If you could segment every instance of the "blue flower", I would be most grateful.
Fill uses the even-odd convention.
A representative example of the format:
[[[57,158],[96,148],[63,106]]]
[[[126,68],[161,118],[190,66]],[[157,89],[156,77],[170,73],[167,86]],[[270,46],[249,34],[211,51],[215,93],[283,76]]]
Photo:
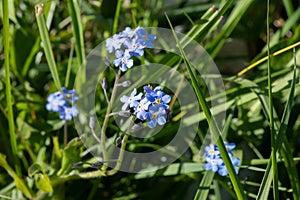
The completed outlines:
[[[122,37],[127,38],[133,38],[135,34],[135,30],[133,30],[129,27],[126,27],[120,34]]]
[[[205,162],[204,169],[207,170],[213,170],[211,171],[216,172],[219,170],[220,164],[221,166],[223,164],[223,160],[219,157],[213,158],[207,157],[206,160],[206,164]]]
[[[135,112],[134,113],[138,119],[143,120],[141,121],[146,120],[149,106],[150,106],[151,102],[150,102],[145,98],[143,98],[135,108]]]
[[[218,172],[218,174],[222,176],[226,176],[228,175],[228,171],[223,160],[222,160],[220,152],[217,145],[210,144],[210,145],[205,147],[205,151],[204,155],[206,163],[205,162],[204,169],[207,170],[211,170],[214,172]],[[234,157],[231,151],[232,150],[234,149],[236,145],[233,143],[228,143],[226,142],[224,143],[227,150],[227,152],[233,165],[236,172],[237,174],[238,172],[238,166],[240,165],[240,161],[238,158]]]
[[[67,105],[66,105],[62,107],[60,111],[60,119],[67,120],[72,120],[72,118],[78,115],[78,111],[76,107],[72,106],[74,107],[71,107]]]
[[[132,114],[138,119],[143,122],[147,121],[148,127],[153,128],[159,125],[163,125],[167,122],[170,112],[168,104],[170,102],[171,96],[167,95],[162,91],[161,87],[156,87],[153,91],[151,86],[149,84],[148,86],[144,86],[145,94],[140,93],[136,96],[138,90],[134,89],[130,96],[123,96],[119,99],[123,103],[122,110],[125,111],[129,107]]]
[[[66,98],[72,103],[78,99],[78,97],[75,92],[75,89],[69,90],[68,90],[64,87],[62,87],[62,90],[65,98]]]
[[[133,65],[133,59],[132,61],[131,56],[127,53],[123,53],[123,51],[121,50],[117,50],[115,56],[116,54],[116,59],[114,60],[114,64],[115,66],[120,68],[121,71],[125,72],[127,69],[132,67]]]
[[[224,142],[225,146],[228,152],[229,151],[230,151],[236,147],[237,146],[233,143],[230,143]]]
[[[166,122],[166,110],[164,108],[157,106],[150,106],[149,111],[147,114],[148,123],[148,127],[152,128],[156,127],[157,123],[160,125],[164,125]]]
[[[116,34],[111,38],[108,38],[106,41],[106,48],[109,53],[113,53],[111,52],[121,49],[121,47],[126,39],[126,38],[119,37],[121,36]]]
[[[143,56],[144,52],[144,46],[139,43],[137,39],[134,39],[131,41],[128,40],[124,42],[124,46],[128,49],[125,49],[129,52],[130,56]]]
[[[56,92],[54,93],[49,95],[47,99],[48,103],[46,105],[46,109],[49,111],[57,112],[59,111],[61,106],[63,106],[66,102],[63,96],[60,92]]]
[[[144,49],[147,48],[153,48],[153,42],[156,38],[155,35],[150,34],[146,34],[146,32],[144,28],[138,27],[134,30],[129,27],[126,27],[123,31],[119,33],[114,35],[106,40],[106,46],[107,52],[111,53],[115,52],[116,59],[112,63],[116,66],[114,67],[119,67],[121,71],[125,72],[129,67],[130,69],[133,65],[133,60],[130,58],[133,56],[140,56],[144,55]]]
[[[140,44],[147,48],[153,48],[153,43],[156,38],[156,36],[152,34],[147,34],[144,28],[140,27],[137,27],[136,32],[137,37]]]
[[[134,89],[130,96],[129,97],[125,95],[126,96],[122,96],[120,100],[120,101],[125,104],[122,107],[122,111],[128,110],[127,109],[129,105],[130,108],[137,107],[139,103],[138,101],[141,100],[142,96],[142,93],[140,93],[137,95],[136,96],[137,92],[136,88],[134,88]]]
[[[79,97],[75,94],[75,90],[67,90],[67,89],[63,87],[62,90],[63,94],[60,92],[56,92],[52,94],[51,93],[47,99],[48,103],[46,104],[46,108],[48,111],[59,112],[60,119],[69,120],[73,119],[71,118],[78,115],[78,111],[76,107],[72,106],[68,105],[70,104],[73,104],[78,98]]]
[[[210,145],[205,147],[205,157],[208,158],[214,158],[218,156],[220,156],[220,152],[219,151],[217,147],[216,149],[216,145],[210,144]]]
[[[168,105],[166,105],[170,102],[171,98],[170,96],[164,93],[161,89],[161,87],[156,87],[153,91],[150,86],[145,86],[144,89],[146,93],[146,97],[153,105],[157,105],[162,107],[166,109],[168,109]]]

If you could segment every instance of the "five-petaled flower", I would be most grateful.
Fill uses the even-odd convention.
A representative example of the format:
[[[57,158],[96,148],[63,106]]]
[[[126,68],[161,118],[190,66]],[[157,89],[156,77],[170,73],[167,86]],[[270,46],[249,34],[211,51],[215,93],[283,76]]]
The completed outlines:
[[[126,27],[123,31],[119,33],[114,35],[106,40],[106,46],[107,52],[111,53],[115,52],[116,59],[114,59],[113,63],[115,67],[119,67],[119,69],[123,72],[127,71],[127,69],[132,67],[133,65],[133,61],[132,56],[143,56],[144,54],[144,49],[147,48],[153,48],[153,43],[156,38],[156,36],[152,34],[147,34],[145,29],[141,27],[137,27],[137,28],[133,30],[129,27]]]
[[[157,124],[164,125],[167,121],[169,114],[169,107],[168,103],[169,103],[171,99],[170,95],[165,94],[160,87],[156,87],[153,91],[151,86],[149,85],[144,87],[145,92],[143,96],[142,92],[137,95],[137,91],[138,90],[134,89],[130,96],[131,97],[125,96],[121,97],[121,102],[123,102],[122,110],[125,111],[126,109],[132,112],[133,115],[138,119],[142,121],[148,121],[148,127],[153,128],[157,126]]]
[[[226,176],[228,175],[228,171],[222,158],[218,147],[219,146],[211,144],[207,146],[206,145],[204,155],[206,163],[205,162],[204,169],[206,170],[210,170],[214,172],[218,172],[218,174],[222,176]],[[240,164],[240,160],[239,158],[233,157],[233,155],[231,151],[232,150],[235,148],[235,144],[233,143],[228,143],[226,142],[224,143],[228,154],[234,167],[236,173],[238,173],[238,167]]]
[[[75,90],[74,89],[70,90],[67,90],[67,89],[63,87],[62,90],[63,94],[60,92],[59,91],[51,94],[48,96],[47,101],[46,108],[48,111],[59,112],[59,115],[60,119],[69,120],[78,115],[78,111],[76,107],[69,104],[73,104],[78,98],[79,97],[75,94]]]

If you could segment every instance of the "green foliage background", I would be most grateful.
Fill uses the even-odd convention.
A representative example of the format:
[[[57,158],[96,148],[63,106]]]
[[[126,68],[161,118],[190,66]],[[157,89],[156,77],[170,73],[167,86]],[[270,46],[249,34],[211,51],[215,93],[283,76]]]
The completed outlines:
[[[0,63],[0,199],[183,199],[297,199],[300,195],[299,170],[300,148],[300,121],[299,52],[300,12],[299,2],[290,0],[273,0],[269,2],[258,0],[221,0],[217,1],[183,0],[98,0],[37,1],[31,0],[1,0]],[[186,34],[201,44],[214,60],[223,76],[226,92],[227,102],[212,110],[227,110],[226,125],[222,131],[223,139],[237,144],[236,154],[243,160],[238,176],[223,177],[203,170],[203,160],[199,154],[202,141],[208,127],[209,113],[202,113],[197,137],[187,152],[171,165],[154,173],[138,174],[131,174],[120,172],[112,176],[82,176],[82,172],[98,170],[85,165],[80,168],[72,168],[73,164],[80,161],[91,162],[93,158],[88,154],[79,139],[72,121],[67,123],[69,143],[65,146],[63,141],[64,124],[55,113],[48,112],[45,107],[47,96],[64,85],[69,88],[73,87],[76,74],[87,53],[107,38],[129,26],[134,28],[138,26],[171,28],[170,23],[174,29]],[[164,130],[164,136],[141,142],[132,140],[129,148],[141,151],[158,148],[172,136],[172,126],[168,131]],[[183,56],[183,60],[167,54],[157,56],[154,52],[148,51],[145,56],[145,60],[175,67],[183,63],[189,66],[189,61]],[[202,83],[198,75],[187,70],[185,75],[190,77],[203,109],[210,100],[205,92],[200,90]],[[45,25],[44,30],[49,36],[50,44],[41,44],[43,32],[39,31],[38,20],[44,21],[36,15],[35,6],[44,2]],[[111,120],[106,134],[110,135],[119,130]],[[108,71],[105,75],[108,85],[113,85],[114,73]],[[238,76],[239,71],[252,64],[253,68]],[[99,88],[99,104],[103,105],[105,99]],[[101,107],[99,113],[99,121],[103,120],[101,114],[105,113],[106,107]],[[175,106],[173,113],[180,114],[180,109]],[[269,54],[273,56],[255,64]],[[49,55],[53,53],[53,63],[47,53],[47,48]],[[212,6],[220,10],[216,13]]]

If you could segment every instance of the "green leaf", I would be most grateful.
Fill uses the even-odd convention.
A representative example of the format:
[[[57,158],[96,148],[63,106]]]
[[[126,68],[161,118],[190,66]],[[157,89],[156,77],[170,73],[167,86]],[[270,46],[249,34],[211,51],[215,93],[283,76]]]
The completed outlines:
[[[29,167],[28,172],[28,173],[30,177],[34,176],[35,183],[37,187],[38,188],[46,192],[52,192],[53,190],[50,180],[48,176],[44,171],[42,167],[42,166],[37,163],[35,163]]]
[[[21,178],[19,178],[15,171],[9,166],[6,160],[6,159],[5,155],[1,154],[0,155],[0,166],[4,168],[12,178],[13,178],[17,188],[27,197],[30,198],[32,198],[32,195],[30,191],[27,187],[26,185]]]
[[[18,116],[17,120],[16,124],[17,123],[18,130],[22,135],[24,139],[28,139],[31,135],[32,132],[37,131],[37,130],[28,124],[20,118]]]
[[[43,169],[42,168],[39,164],[35,163],[31,165],[28,169],[28,173],[29,177],[31,177],[38,173],[42,172],[43,174]]]
[[[53,190],[49,177],[45,174],[43,173],[39,173],[34,175],[35,183],[38,189],[42,190],[46,192],[52,192]]]
[[[81,156],[82,150],[82,142],[77,138],[75,138],[71,140],[64,149],[62,157],[62,164],[60,169],[57,174],[58,176],[67,174],[72,169],[72,165],[75,163],[80,161],[81,159],[80,154]]]

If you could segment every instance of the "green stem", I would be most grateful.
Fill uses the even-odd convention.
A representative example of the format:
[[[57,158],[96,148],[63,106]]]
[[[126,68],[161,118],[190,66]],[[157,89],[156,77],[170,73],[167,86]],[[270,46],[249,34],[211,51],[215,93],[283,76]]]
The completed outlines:
[[[271,155],[273,183],[273,195],[275,200],[279,200],[278,181],[277,160],[276,155],[276,145],[274,123],[273,110],[272,91],[272,83],[271,74],[270,55],[270,30],[269,26],[270,18],[269,20],[270,8],[270,0],[267,0],[267,54],[268,58],[267,62],[268,70],[268,87],[269,105],[269,109],[270,128],[271,140]]]
[[[109,113],[110,114],[112,110],[112,106],[114,102],[117,90],[117,85],[119,81],[121,73],[120,69],[115,79],[114,85],[113,87],[111,96],[110,101],[108,104],[105,117],[103,123],[101,130],[101,136],[100,138],[101,142],[101,146],[103,153],[103,160],[106,161],[107,159],[107,155],[105,143],[106,139],[106,135],[105,135],[108,123],[109,117],[110,117]],[[107,168],[107,164],[106,162],[103,166],[103,170],[105,170]]]
[[[64,123],[64,146],[66,146],[68,142],[68,137],[67,124],[67,120],[65,120]]]
[[[113,25],[113,29],[112,34],[115,34],[117,30],[118,25],[118,21],[121,8],[122,2],[122,0],[118,0],[116,8],[114,20]]]
[[[119,170],[122,164],[122,163],[124,156],[125,148],[127,143],[128,137],[129,139],[129,134],[134,124],[135,117],[133,117],[129,126],[122,140],[122,143],[119,155],[116,166],[111,170],[107,172],[107,175],[111,176],[112,175],[116,174]]]
[[[4,56],[5,74],[6,80],[5,78],[6,84],[6,97],[8,113],[8,118],[9,128],[10,140],[12,151],[14,158],[15,169],[17,173],[20,177],[21,171],[20,164],[17,153],[18,153],[17,143],[16,140],[15,129],[13,112],[12,101],[11,87],[10,76],[10,67],[9,58],[10,46],[9,42],[10,38],[9,27],[9,15],[8,4],[8,0],[2,0],[3,14],[3,32],[4,38],[3,36],[4,42]]]

